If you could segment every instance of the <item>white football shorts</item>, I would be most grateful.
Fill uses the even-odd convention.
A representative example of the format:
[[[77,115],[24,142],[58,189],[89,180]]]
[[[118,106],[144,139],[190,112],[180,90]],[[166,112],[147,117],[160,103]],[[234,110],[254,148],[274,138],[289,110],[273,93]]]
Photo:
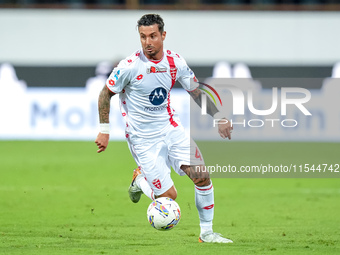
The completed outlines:
[[[191,138],[185,131],[183,127],[180,125],[176,127],[171,126],[169,130],[165,133],[156,138],[139,140],[137,144],[134,144],[130,139],[128,142],[130,150],[138,166],[140,166],[142,173],[152,189],[153,189],[155,195],[157,196],[162,194],[171,188],[174,184],[170,174],[172,167],[176,173],[182,176],[186,174],[179,168],[183,165],[204,165],[204,161],[201,153],[195,142]]]

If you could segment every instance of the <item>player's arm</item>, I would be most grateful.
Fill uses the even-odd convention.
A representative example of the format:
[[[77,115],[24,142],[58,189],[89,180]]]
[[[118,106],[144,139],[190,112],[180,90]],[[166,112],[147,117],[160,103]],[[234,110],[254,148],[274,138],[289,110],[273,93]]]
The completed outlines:
[[[202,107],[202,93],[200,89],[198,88],[197,88],[189,93],[190,95],[197,104],[201,107]],[[211,98],[207,98],[207,113],[213,117],[218,112],[219,112],[217,108],[214,103],[209,99]]]
[[[221,119],[218,124],[218,131],[221,137],[224,139],[227,137],[229,138],[227,139],[231,139],[231,133],[233,129],[233,128],[230,122],[226,118],[222,117],[218,117],[218,119]],[[207,97],[207,113],[213,117],[214,118],[219,115],[219,111],[215,105],[209,97]],[[194,90],[189,92],[190,95],[197,104],[201,107],[202,107],[202,94],[201,89],[197,88]]]
[[[96,145],[97,144],[98,148],[97,152],[99,153],[106,150],[109,140],[109,123],[110,105],[111,97],[116,94],[112,92],[106,87],[108,86],[104,86],[99,96],[98,101],[99,120],[100,120],[101,129],[95,141]]]

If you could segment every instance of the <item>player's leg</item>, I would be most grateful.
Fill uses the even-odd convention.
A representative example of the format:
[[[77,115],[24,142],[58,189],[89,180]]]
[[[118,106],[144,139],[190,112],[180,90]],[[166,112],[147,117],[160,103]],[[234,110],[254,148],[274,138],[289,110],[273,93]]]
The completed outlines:
[[[152,141],[149,141],[142,144],[134,145],[130,145],[130,150],[135,159],[136,162],[139,166],[138,171],[134,170],[134,177],[129,189],[129,194],[132,201],[134,202],[130,192],[133,186],[135,186],[134,194],[137,196],[139,191],[140,193],[138,201],[142,192],[146,195],[152,200],[158,197],[163,196],[169,197],[173,199],[177,198],[177,193],[170,175],[171,168],[170,163],[167,159],[168,150],[167,145],[163,142],[165,141],[153,139]]]
[[[142,193],[143,193],[152,200],[159,197],[168,197],[174,200],[177,198],[177,191],[174,185],[169,188],[168,190],[163,193],[159,195],[155,196],[153,189],[151,188],[149,184],[143,176],[144,176],[141,172],[139,166],[138,168],[134,170],[133,178],[129,188],[129,195],[132,202],[137,203],[140,199]]]
[[[141,166],[136,153],[134,147],[131,142],[128,141],[128,146],[133,157],[138,167],[134,169],[133,174],[132,181],[129,187],[128,192],[130,198],[132,202],[136,203],[139,202],[140,198],[143,193],[152,200],[156,199],[155,198],[154,193],[149,184],[145,179],[143,174],[141,170]]]
[[[158,196],[156,196],[156,198],[161,197],[168,197],[174,200],[177,198],[177,191],[174,185],[172,187],[162,194]]]
[[[169,157],[173,167],[176,172],[181,175],[188,175],[195,184],[195,203],[199,214],[200,222],[201,234],[208,232],[212,232],[212,224],[214,213],[214,198],[213,189],[209,174],[202,166],[204,165],[204,160],[195,142],[186,134],[185,134],[184,129],[174,129],[168,134],[169,152]],[[196,168],[193,164],[197,165]]]
[[[170,141],[170,146],[169,156],[171,164],[175,171],[180,175],[187,175],[195,183],[195,202],[198,212],[200,220],[200,236],[199,241],[204,242],[229,243],[233,242],[212,231],[212,223],[214,215],[214,190],[209,173],[204,166],[204,160],[195,142],[180,129],[178,129],[171,134],[169,139]]]
[[[182,165],[181,168],[193,182],[195,186],[195,201],[196,207],[198,211],[200,220],[200,224],[201,236],[213,231],[212,224],[213,226],[214,210],[214,191],[212,183],[210,179],[209,172],[205,171],[203,165],[194,166],[186,165]]]
[[[219,233],[214,233],[212,228],[214,215],[214,190],[213,185],[210,178],[209,173],[203,165],[197,165],[193,166],[187,165],[182,165],[181,168],[195,184],[195,203],[199,214],[200,222],[200,233],[199,242],[225,243],[232,243],[232,240],[222,237]]]
[[[140,166],[134,170],[133,175],[132,181],[130,185],[128,190],[129,196],[132,202],[136,203],[140,201],[141,196],[143,193],[152,200],[156,199],[155,198],[154,193],[150,186],[143,176],[143,175],[140,170]]]

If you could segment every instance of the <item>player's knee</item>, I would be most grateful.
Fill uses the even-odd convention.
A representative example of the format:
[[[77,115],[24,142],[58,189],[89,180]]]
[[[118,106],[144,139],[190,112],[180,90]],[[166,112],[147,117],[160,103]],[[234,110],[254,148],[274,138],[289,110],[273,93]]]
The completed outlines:
[[[177,191],[174,187],[173,189],[168,190],[170,191],[169,195],[171,195],[169,197],[174,200],[177,198]]]
[[[159,196],[155,197],[157,198],[160,197],[166,197],[170,198],[174,200],[177,198],[177,192],[173,193],[171,193],[163,194]]]
[[[209,177],[205,178],[196,178],[192,179],[195,185],[199,187],[202,187],[210,185],[211,182]]]
[[[173,185],[171,188],[164,193],[157,197],[168,197],[174,200],[177,198],[177,191],[175,187]]]
[[[196,166],[194,171],[191,172],[189,177],[191,178],[195,185],[201,187],[210,185],[210,176],[208,171],[202,166]]]
[[[174,200],[177,198],[177,191],[172,193],[171,194],[170,198]]]

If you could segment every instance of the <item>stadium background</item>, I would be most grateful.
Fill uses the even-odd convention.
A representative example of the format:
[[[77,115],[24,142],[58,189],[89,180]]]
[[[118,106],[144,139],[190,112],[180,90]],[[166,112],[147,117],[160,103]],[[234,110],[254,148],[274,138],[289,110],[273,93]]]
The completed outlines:
[[[103,60],[113,65],[140,47],[136,25],[136,18],[147,12],[157,11],[164,17],[168,34],[164,46],[182,54],[198,77],[203,79],[213,75],[215,65],[222,61],[234,71],[237,65],[242,64],[249,66],[250,74],[254,80],[262,78],[314,78],[322,81],[307,84],[307,89],[315,90],[316,98],[320,95],[324,80],[336,76],[336,66],[340,58],[340,52],[336,49],[340,42],[340,35],[334,32],[340,25],[340,19],[337,11],[331,11],[337,4],[311,5],[312,3],[284,5],[263,4],[221,5],[225,7],[238,7],[242,10],[209,10],[217,7],[213,4],[198,3],[195,10],[190,10],[183,4],[183,10],[174,10],[178,5],[169,5],[174,9],[168,11],[168,5],[159,5],[157,10],[128,10],[104,8],[100,5],[83,5],[65,4],[63,8],[59,5],[41,3],[37,8],[20,8],[24,7],[35,7],[34,3],[25,3],[5,6],[18,8],[0,8],[0,20],[3,34],[0,46],[1,79],[0,110],[4,124],[0,133],[1,139],[84,139],[91,140],[98,129],[96,110],[96,101],[99,90],[104,82],[103,76],[109,73],[110,67],[99,67]],[[112,114],[118,130],[114,130],[112,139],[123,139],[124,126],[117,110],[118,104],[114,102]],[[338,117],[335,122],[328,125],[325,130],[328,137],[323,140],[323,135],[312,135],[320,140],[327,141],[334,139],[327,129],[332,127],[336,139],[340,139],[337,128]],[[320,123],[325,121],[327,113],[326,105],[333,101],[325,95],[322,99]],[[15,98],[22,103],[14,104],[10,113],[5,107],[11,100],[9,95],[15,91],[15,87],[21,87]],[[8,75],[12,82],[20,85],[6,85],[5,63],[13,64],[15,73]],[[182,99],[172,101],[179,104],[177,111],[183,114],[185,105]],[[261,80],[262,89],[270,89],[274,85]],[[243,141],[254,137],[248,132],[239,136]],[[283,10],[305,8],[300,11],[277,11],[278,6]],[[298,87],[302,86],[289,81],[284,86]],[[153,5],[141,4],[139,8],[158,7]],[[308,140],[297,134],[295,139]],[[15,117],[19,113],[25,117],[19,119]],[[185,93],[182,89],[180,96],[184,98]],[[96,6],[102,9],[88,9]],[[327,92],[334,96],[337,92]],[[317,109],[321,106],[313,104]],[[131,6],[127,2],[125,7]],[[268,11],[271,6],[274,10]]]
[[[139,48],[137,32],[135,33],[135,17],[151,10],[161,13],[165,17],[168,36],[165,45],[184,55],[193,70],[202,77],[209,77],[216,62],[223,60],[232,63],[243,62],[249,65],[253,78],[266,77],[330,77],[333,65],[340,60],[339,52],[335,50],[340,40],[338,34],[334,33],[339,24],[337,1],[301,1],[296,3],[292,1],[276,4],[272,1],[256,1],[249,3],[235,1],[229,4],[209,4],[198,1],[188,1],[164,5],[162,0],[155,6],[156,1],[145,2],[127,1],[125,5],[108,5],[74,1],[60,1],[52,5],[53,1],[1,1],[1,10],[2,37],[0,52],[0,63],[7,62],[14,64],[19,78],[26,81],[29,87],[82,87],[88,78],[95,74],[95,66],[101,61],[107,60],[115,63],[120,59],[130,54],[135,48]],[[124,41],[121,37],[121,29],[127,32]],[[139,5],[136,9],[129,11],[128,7]],[[198,45],[209,45],[208,49]],[[219,11],[213,10],[219,7]]]
[[[95,96],[85,89],[88,79],[96,76],[97,64],[103,61],[115,62],[140,47],[135,25],[138,18],[146,12],[158,12],[164,17],[167,33],[166,46],[183,55],[197,75],[205,78],[212,75],[214,64],[225,60],[233,66],[238,62],[249,65],[253,78],[315,78],[323,81],[332,76],[333,69],[340,58],[340,36],[336,29],[340,26],[339,1],[143,1],[66,1],[0,0],[0,68],[14,66],[16,77],[0,76],[0,254],[157,254],[161,253],[226,254],[251,254],[339,254],[339,178],[311,178],[313,173],[304,173],[303,178],[214,178],[216,210],[214,224],[216,231],[234,239],[236,245],[225,247],[218,245],[197,246],[198,220],[195,208],[193,187],[189,180],[173,175],[179,195],[177,200],[182,210],[182,219],[177,229],[169,232],[156,232],[149,226],[145,215],[149,201],[144,196],[138,205],[132,204],[127,197],[126,190],[131,178],[131,171],[135,166],[123,138],[123,130],[116,133],[106,153],[96,154],[94,140],[98,131]],[[291,164],[300,165],[339,164],[339,126],[334,126],[329,137],[324,136],[317,142],[299,138],[307,136],[302,133],[285,143],[285,137],[264,142],[236,141],[221,143],[198,142],[204,155],[212,154],[209,162],[223,158],[233,165]],[[338,93],[329,96],[329,103],[334,105],[332,111],[339,119]],[[112,121],[122,125],[117,106]],[[320,96],[322,83],[309,88]],[[264,89],[271,89],[270,85],[263,84]],[[339,173],[331,172],[334,177],[339,177]]]

